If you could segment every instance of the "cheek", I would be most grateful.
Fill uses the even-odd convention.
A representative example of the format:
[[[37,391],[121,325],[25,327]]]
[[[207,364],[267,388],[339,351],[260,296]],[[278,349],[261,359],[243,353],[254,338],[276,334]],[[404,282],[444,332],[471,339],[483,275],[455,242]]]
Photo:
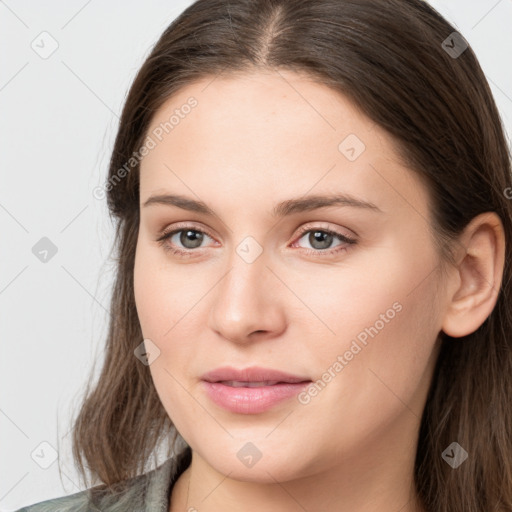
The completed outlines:
[[[186,394],[182,396],[178,381],[184,384],[182,375],[185,370],[193,368],[198,358],[197,341],[202,333],[197,330],[204,329],[204,319],[198,316],[202,314],[200,299],[205,296],[204,279],[191,279],[189,273],[185,272],[177,265],[170,264],[163,250],[141,244],[137,249],[134,270],[134,293],[137,312],[143,335],[157,345],[160,351],[159,357],[149,366],[158,392],[165,390],[161,398],[166,407],[170,395],[177,398],[172,401],[188,403]]]
[[[165,263],[159,251],[141,244],[137,248],[134,270],[134,292],[137,311],[144,339],[150,338],[158,347],[161,353],[148,367],[158,395],[167,414],[180,432],[188,432],[194,429],[190,419],[200,417],[202,412],[197,403],[187,391],[187,385],[180,372],[183,368],[187,368],[194,359],[194,347],[190,340],[194,333],[187,331],[190,319],[189,314],[193,318],[194,310],[186,299],[188,289],[186,280],[177,272],[172,271]]]
[[[424,396],[429,382],[433,363],[432,355],[439,328],[439,312],[435,299],[437,273],[433,272],[426,278],[436,261],[433,254],[414,254],[404,249],[365,265],[365,269],[378,268],[379,274],[353,269],[328,283],[334,293],[309,295],[317,313],[334,333],[324,330],[316,346],[309,348],[306,357],[317,371],[315,385],[306,408],[311,407],[309,415],[319,418],[325,417],[325,409],[336,420],[329,423],[333,429],[342,424],[348,437],[370,436],[385,424],[405,412],[413,422],[421,417]],[[309,397],[304,396],[304,404]]]
[[[317,344],[310,343],[312,360],[324,365],[349,350],[355,340],[362,348],[357,359],[363,359],[368,363],[382,364],[383,351],[390,356],[395,352],[412,357],[421,353],[426,341],[434,339],[439,327],[439,308],[436,304],[436,288],[439,277],[435,270],[438,264],[438,257],[427,233],[416,228],[418,239],[410,243],[412,236],[401,233],[392,233],[377,247],[357,253],[357,257],[347,259],[343,266],[328,269],[314,278],[306,275],[295,281],[294,290],[299,297],[304,297],[310,313],[299,315],[290,322],[308,329],[310,340],[317,339]],[[347,353],[348,358],[356,359]],[[410,226],[404,226],[405,232]]]
[[[190,287],[179,268],[174,267],[175,271],[166,263],[164,251],[147,245],[143,242],[138,244],[137,249],[134,268],[134,296],[139,320],[144,337],[154,339],[157,344],[165,342],[172,334],[172,329],[186,312],[187,296]]]

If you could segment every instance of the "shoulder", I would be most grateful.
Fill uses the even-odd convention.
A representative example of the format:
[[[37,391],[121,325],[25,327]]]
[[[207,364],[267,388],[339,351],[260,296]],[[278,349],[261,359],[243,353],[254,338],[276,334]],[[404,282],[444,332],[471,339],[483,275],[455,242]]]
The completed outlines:
[[[112,512],[145,511],[166,512],[169,507],[170,490],[180,474],[184,471],[190,462],[191,453],[189,447],[178,456],[170,458],[153,470],[120,483],[114,491],[107,491],[104,485],[100,485],[66,496],[54,498],[23,507],[14,512],[87,512],[91,511]]]
[[[87,510],[89,501],[87,491],[88,490],[69,495],[47,500],[24,507],[15,511],[16,512],[65,512],[75,510],[78,512]]]

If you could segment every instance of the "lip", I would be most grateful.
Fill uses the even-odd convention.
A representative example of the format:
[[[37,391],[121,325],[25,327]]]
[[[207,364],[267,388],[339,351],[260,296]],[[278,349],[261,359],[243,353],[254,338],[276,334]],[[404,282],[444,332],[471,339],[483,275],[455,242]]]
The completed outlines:
[[[227,366],[215,369],[203,375],[201,379],[209,382],[232,381],[260,382],[265,381],[275,381],[287,383],[296,383],[311,380],[307,377],[294,375],[277,370],[255,366],[243,369],[239,369]]]
[[[205,392],[213,402],[225,409],[238,414],[255,414],[263,412],[275,406],[279,403],[295,396],[308,385],[312,382],[309,378],[290,374],[276,370],[258,367],[254,367],[243,369],[238,369],[231,367],[222,367],[209,372],[202,376],[202,384]],[[254,387],[233,387],[220,381],[263,382],[267,381],[278,382],[274,384]]]

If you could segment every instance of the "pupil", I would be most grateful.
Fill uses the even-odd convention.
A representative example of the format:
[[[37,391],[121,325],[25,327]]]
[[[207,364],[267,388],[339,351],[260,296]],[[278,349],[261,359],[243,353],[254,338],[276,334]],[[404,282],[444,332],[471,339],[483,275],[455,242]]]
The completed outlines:
[[[195,248],[201,245],[202,239],[203,234],[193,230],[186,230],[188,231],[183,231],[180,237],[180,242],[187,248]],[[191,242],[191,245],[188,244]]]
[[[315,248],[319,249],[323,249],[328,248],[332,241],[332,235],[328,233],[320,231],[311,232],[309,239],[310,244]],[[319,246],[315,245],[318,242],[320,242]]]

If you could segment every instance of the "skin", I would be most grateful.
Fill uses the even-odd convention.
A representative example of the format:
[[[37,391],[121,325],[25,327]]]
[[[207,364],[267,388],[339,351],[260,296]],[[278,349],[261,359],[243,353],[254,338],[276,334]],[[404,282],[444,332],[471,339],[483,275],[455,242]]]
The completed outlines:
[[[456,267],[450,267],[446,276],[440,272],[440,259],[429,224],[428,192],[415,174],[401,163],[390,136],[362,114],[345,96],[294,72],[258,72],[236,77],[210,77],[185,87],[169,99],[154,116],[148,134],[193,95],[199,104],[142,159],[140,179],[141,214],[134,272],[136,304],[143,335],[159,347],[160,355],[148,366],[165,410],[193,451],[192,462],[173,487],[170,511],[283,511],[423,511],[414,493],[413,471],[420,421],[439,348],[439,331],[460,337],[477,329],[494,308],[501,280],[504,257],[504,238],[501,222],[494,213],[482,214],[470,224],[459,240]],[[374,325],[397,302],[402,309],[305,405],[293,397],[260,414],[237,414],[218,407],[201,389],[201,374],[227,364],[240,368],[257,364],[318,380],[364,329]],[[375,204],[381,211],[338,205],[273,218],[270,211],[281,201],[313,194],[325,195],[344,192]],[[196,249],[182,244],[179,233],[164,243],[189,252],[191,257],[175,256],[156,241],[162,231],[183,222],[207,233]],[[214,217],[164,204],[143,205],[150,196],[168,193],[179,194],[205,202],[215,213]],[[337,147],[348,134],[356,134],[366,149],[352,162]],[[237,253],[237,245],[250,235],[264,251],[250,264]],[[351,246],[335,237],[323,247],[311,237],[315,231],[327,228],[358,240]],[[245,467],[236,454],[247,442],[253,443],[263,455],[253,467]],[[298,233],[304,225],[313,231]]]

